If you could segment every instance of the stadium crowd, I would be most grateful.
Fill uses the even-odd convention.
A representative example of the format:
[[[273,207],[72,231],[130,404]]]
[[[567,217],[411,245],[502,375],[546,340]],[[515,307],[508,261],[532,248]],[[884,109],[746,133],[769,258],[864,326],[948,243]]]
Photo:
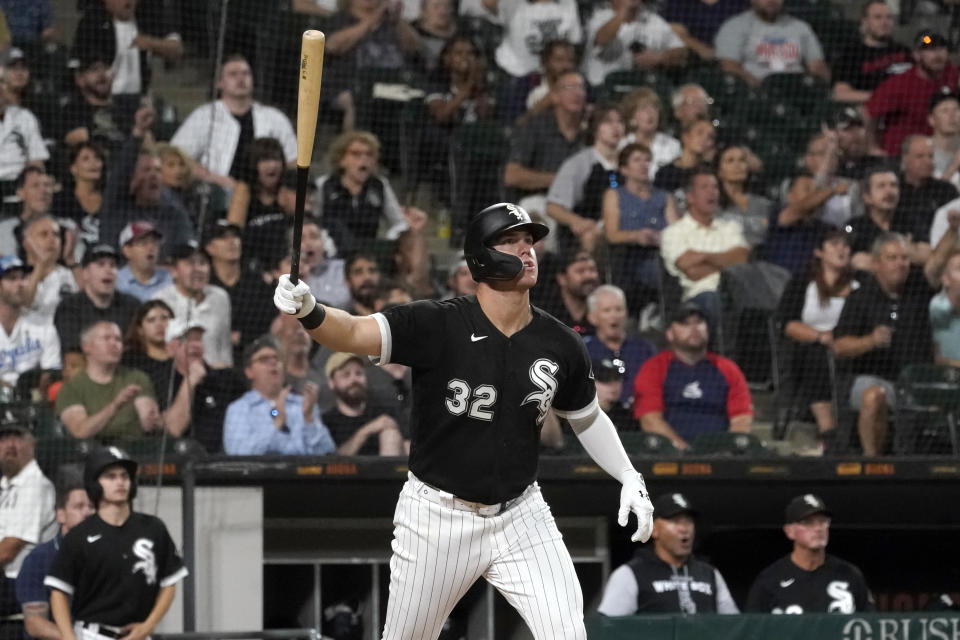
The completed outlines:
[[[945,33],[923,28],[905,45],[894,40],[895,18],[883,0],[864,1],[857,25],[832,4],[771,0],[612,0],[609,5],[567,0],[407,0],[293,1],[287,14],[243,2],[228,24],[215,100],[185,113],[154,91],[151,68],[196,59],[208,65],[216,54],[190,22],[196,7],[176,11],[155,0],[87,0],[74,35],[58,34],[47,2],[0,1],[0,196],[0,376],[4,401],[52,404],[62,437],[121,443],[166,434],[193,439],[209,453],[402,455],[408,445],[410,371],[319,348],[297,323],[277,315],[270,296],[278,276],[289,271],[297,141],[289,118],[294,84],[278,71],[290,56],[277,35],[287,26],[318,26],[328,35],[321,121],[332,136],[322,174],[314,176],[301,243],[300,275],[320,301],[364,315],[415,299],[470,295],[476,287],[460,254],[436,250],[432,229],[449,230],[449,247],[459,249],[468,215],[497,200],[515,201],[554,230],[538,248],[542,271],[534,302],[583,335],[594,362],[601,399],[622,431],[643,431],[662,447],[695,448],[698,437],[750,431],[753,411],[748,383],[778,382],[777,394],[817,424],[822,450],[855,448],[870,456],[918,451],[917,422],[898,405],[904,371],[924,365],[943,372],[960,363],[960,92]],[[554,419],[543,430],[544,449],[563,450],[565,429]]]

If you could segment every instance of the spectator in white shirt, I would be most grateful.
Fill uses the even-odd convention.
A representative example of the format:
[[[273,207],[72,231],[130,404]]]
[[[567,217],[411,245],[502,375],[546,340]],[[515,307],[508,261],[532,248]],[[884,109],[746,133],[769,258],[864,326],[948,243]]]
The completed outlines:
[[[643,5],[642,0],[612,0],[611,6],[597,9],[588,23],[583,69],[589,83],[594,86],[602,85],[607,74],[616,71],[635,69],[676,68],[686,63],[687,51],[682,41],[663,18]]]
[[[8,88],[7,72],[5,66],[0,66],[0,182],[12,183],[28,165],[36,166],[42,169],[44,161],[48,159],[49,155],[41,134],[39,122],[33,113],[26,109],[11,103]],[[11,184],[4,186],[0,183],[1,195],[9,195],[12,191]]]
[[[46,371],[61,369],[60,342],[52,321],[40,322],[33,321],[23,314],[27,298],[25,274],[30,268],[15,256],[0,257],[0,386],[16,387],[21,374],[32,369],[38,369]],[[35,383],[36,388],[45,388],[50,381],[42,374]]]
[[[253,101],[253,77],[249,64],[242,56],[235,55],[227,58],[221,69],[218,87],[221,93],[220,100],[199,106],[189,115],[171,139],[171,144],[185,151],[198,162],[197,178],[208,180],[228,189],[233,189],[233,179],[240,177],[248,165],[247,149],[255,138],[271,137],[277,139],[282,146],[287,163],[292,166],[296,159],[297,146],[295,133],[289,119],[278,109]]]
[[[195,241],[177,246],[171,253],[172,263],[171,269],[174,283],[159,291],[151,298],[164,301],[173,310],[175,319],[197,323],[205,329],[203,338],[205,359],[211,367],[219,369],[233,366],[233,346],[231,338],[231,305],[229,296],[224,289],[210,284],[210,257]]]
[[[651,155],[649,166],[649,175],[651,182],[660,168],[671,163],[681,155],[682,148],[679,140],[659,130],[663,113],[663,105],[657,93],[645,86],[633,91],[622,99],[620,107],[628,132],[627,136],[620,142],[621,149],[632,143],[639,143],[649,148]]]

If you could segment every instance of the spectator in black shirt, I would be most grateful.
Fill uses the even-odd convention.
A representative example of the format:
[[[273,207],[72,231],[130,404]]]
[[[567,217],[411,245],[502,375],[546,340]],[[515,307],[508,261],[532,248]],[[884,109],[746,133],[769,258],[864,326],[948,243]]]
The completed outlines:
[[[826,613],[852,614],[857,612],[874,610],[874,602],[862,573],[856,566],[826,553],[832,515],[818,496],[809,493],[794,498],[786,507],[784,533],[793,544],[791,553],[764,569],[755,579],[748,596],[745,612],[784,614]]]
[[[914,241],[921,240],[928,242],[930,235],[930,229],[935,212],[946,203],[958,197],[958,190],[950,183],[933,177],[934,169],[934,151],[931,138],[919,135],[914,135],[904,138],[901,148],[902,176],[900,199],[898,214],[911,221],[915,228]]]
[[[790,358],[790,383],[795,397],[808,404],[818,426],[820,437],[825,440],[835,427],[831,405],[831,393],[827,354],[834,341],[833,331],[838,321],[847,297],[860,285],[850,263],[851,254],[848,235],[840,229],[833,229],[821,235],[806,271],[796,273],[786,286],[777,308],[777,319],[785,337],[791,341]]]
[[[326,50],[325,95],[333,96],[332,104],[344,113],[343,128],[347,132],[355,127],[355,103],[352,91],[353,80],[361,70],[372,68],[403,70],[407,65],[407,57],[418,53],[422,45],[419,34],[410,24],[403,20],[397,5],[387,0],[349,0],[344,3],[345,8],[335,13],[327,19],[325,31],[327,35]]]
[[[75,90],[64,105],[57,120],[56,139],[71,146],[86,141],[96,142],[105,149],[114,150],[127,138],[132,122],[132,113],[126,114],[118,113],[111,99],[111,84],[112,80],[111,61],[96,51],[86,52],[75,61],[77,66],[73,75]]]
[[[900,200],[900,184],[896,173],[890,168],[879,166],[869,170],[863,180],[861,197],[867,209],[864,214],[850,220],[846,228],[851,234],[852,263],[855,269],[871,270],[875,259],[871,256],[876,239],[888,231],[903,234],[907,243],[907,257],[911,264],[922,266],[930,256],[931,248],[926,240],[929,236],[929,221],[926,225],[927,232],[924,236],[922,222],[905,214],[903,210],[898,208]]]
[[[671,163],[660,168],[654,179],[654,186],[674,194],[678,203],[684,203],[681,209],[686,210],[683,189],[691,173],[703,165],[707,165],[712,162],[716,152],[716,131],[712,122],[705,117],[694,120],[683,128],[680,138],[682,146],[681,155]]]
[[[54,324],[59,334],[62,351],[79,349],[81,331],[95,322],[100,321],[114,322],[119,326],[126,327],[140,305],[136,298],[116,291],[117,264],[118,254],[112,246],[103,243],[87,248],[82,260],[79,280],[82,284],[79,292],[62,297],[57,307],[54,317]]]
[[[654,503],[654,528],[652,536],[653,544],[637,550],[632,560],[617,569],[611,574],[597,612],[607,616],[618,616],[640,614],[677,613],[689,614],[704,613],[737,614],[739,611],[722,576],[716,568],[693,555],[697,511],[682,493],[660,495]]]
[[[211,367],[204,361],[203,328],[198,323],[176,317],[167,324],[165,334],[167,352],[172,359],[171,365],[165,366],[159,379],[154,381],[159,406],[168,429],[173,436],[187,435],[196,440],[210,453],[219,453],[222,447],[224,419],[228,405],[246,392],[247,386],[231,368],[217,369]]]
[[[874,89],[886,78],[906,71],[912,64],[911,51],[906,47],[893,41],[894,21],[891,11],[884,0],[869,0],[862,6],[860,23],[861,41],[851,42],[838,53],[833,62],[833,99],[841,102],[864,103],[869,99]]]
[[[54,194],[51,212],[75,237],[74,251],[67,258],[68,263],[72,263],[81,256],[86,246],[97,244],[99,237],[99,215],[103,202],[103,194],[106,172],[106,153],[98,143],[88,139],[69,148],[69,170],[72,181],[72,188],[69,183]]]
[[[541,305],[544,309],[562,323],[572,328],[581,336],[595,334],[595,329],[588,319],[588,309],[587,298],[601,283],[600,277],[596,262],[590,252],[581,249],[566,252],[562,266],[555,277],[556,287],[544,292],[544,296]]]
[[[383,288],[379,266],[373,255],[359,251],[352,254],[347,258],[344,266],[346,283],[351,295],[352,303],[346,310],[353,315],[369,315],[379,310]]]
[[[597,394],[597,400],[600,407],[611,419],[618,431],[640,431],[640,424],[633,417],[631,408],[621,401],[624,389],[624,376],[626,368],[622,360],[618,358],[605,358],[601,360],[593,360],[592,366]],[[632,390],[628,389],[629,396],[632,403]]]
[[[170,367],[170,357],[166,348],[166,328],[175,315],[172,310],[163,300],[147,300],[138,308],[126,328],[124,339],[124,347],[121,364],[143,371],[152,380],[162,410],[167,396],[167,388],[162,383]]]
[[[862,179],[867,169],[885,162],[885,157],[870,149],[864,121],[858,108],[851,106],[846,106],[834,113],[826,124],[828,128],[825,135],[835,137],[837,158],[836,160],[835,175],[850,180],[858,180]]]
[[[888,412],[896,407],[895,382],[902,368],[910,363],[930,361],[932,355],[928,306],[932,291],[917,271],[909,280],[908,242],[901,234],[883,233],[874,241],[871,254],[873,278],[867,280],[848,297],[834,331],[834,350],[843,368],[854,376],[849,398],[850,407],[859,410],[858,427],[863,453],[869,457],[885,453],[888,427]]]
[[[341,455],[367,455],[395,456],[403,454],[403,437],[399,429],[397,417],[382,408],[371,405],[368,401],[368,387],[363,358],[354,354],[339,352],[331,355],[324,366],[327,382],[336,399],[336,405],[322,415],[322,420],[330,432],[337,446],[337,453]]]
[[[235,184],[227,215],[229,221],[242,230],[243,250],[248,270],[259,272],[272,266],[277,257],[285,252],[285,241],[289,218],[278,199],[284,168],[284,152],[281,144],[275,138],[258,138],[250,143],[246,168]]]
[[[234,362],[240,362],[244,345],[267,332],[275,315],[269,305],[272,293],[272,287],[265,282],[261,273],[243,269],[241,263],[242,252],[241,229],[223,218],[210,224],[204,238],[204,247],[211,260],[210,284],[223,288],[231,299],[231,340],[234,346]]]

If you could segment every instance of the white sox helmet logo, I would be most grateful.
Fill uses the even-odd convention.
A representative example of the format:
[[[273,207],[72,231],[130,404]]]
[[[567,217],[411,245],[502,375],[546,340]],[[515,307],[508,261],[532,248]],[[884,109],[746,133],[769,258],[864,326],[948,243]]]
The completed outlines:
[[[549,409],[558,387],[558,383],[554,374],[558,371],[559,367],[556,363],[544,358],[535,361],[530,367],[529,376],[534,385],[538,387],[539,391],[529,393],[524,399],[521,406],[531,402],[537,402],[539,412],[537,423],[542,424]]]
[[[517,220],[522,222],[526,220],[524,215],[518,207],[510,203],[506,203],[506,208],[510,214],[517,218]]]

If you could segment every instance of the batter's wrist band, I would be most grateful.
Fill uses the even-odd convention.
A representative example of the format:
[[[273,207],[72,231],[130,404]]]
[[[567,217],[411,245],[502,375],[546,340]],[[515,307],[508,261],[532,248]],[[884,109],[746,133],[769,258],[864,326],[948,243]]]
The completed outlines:
[[[299,319],[299,320],[303,327],[309,331],[318,327],[324,321],[326,314],[325,308],[322,304],[316,303],[313,309],[305,316]]]

